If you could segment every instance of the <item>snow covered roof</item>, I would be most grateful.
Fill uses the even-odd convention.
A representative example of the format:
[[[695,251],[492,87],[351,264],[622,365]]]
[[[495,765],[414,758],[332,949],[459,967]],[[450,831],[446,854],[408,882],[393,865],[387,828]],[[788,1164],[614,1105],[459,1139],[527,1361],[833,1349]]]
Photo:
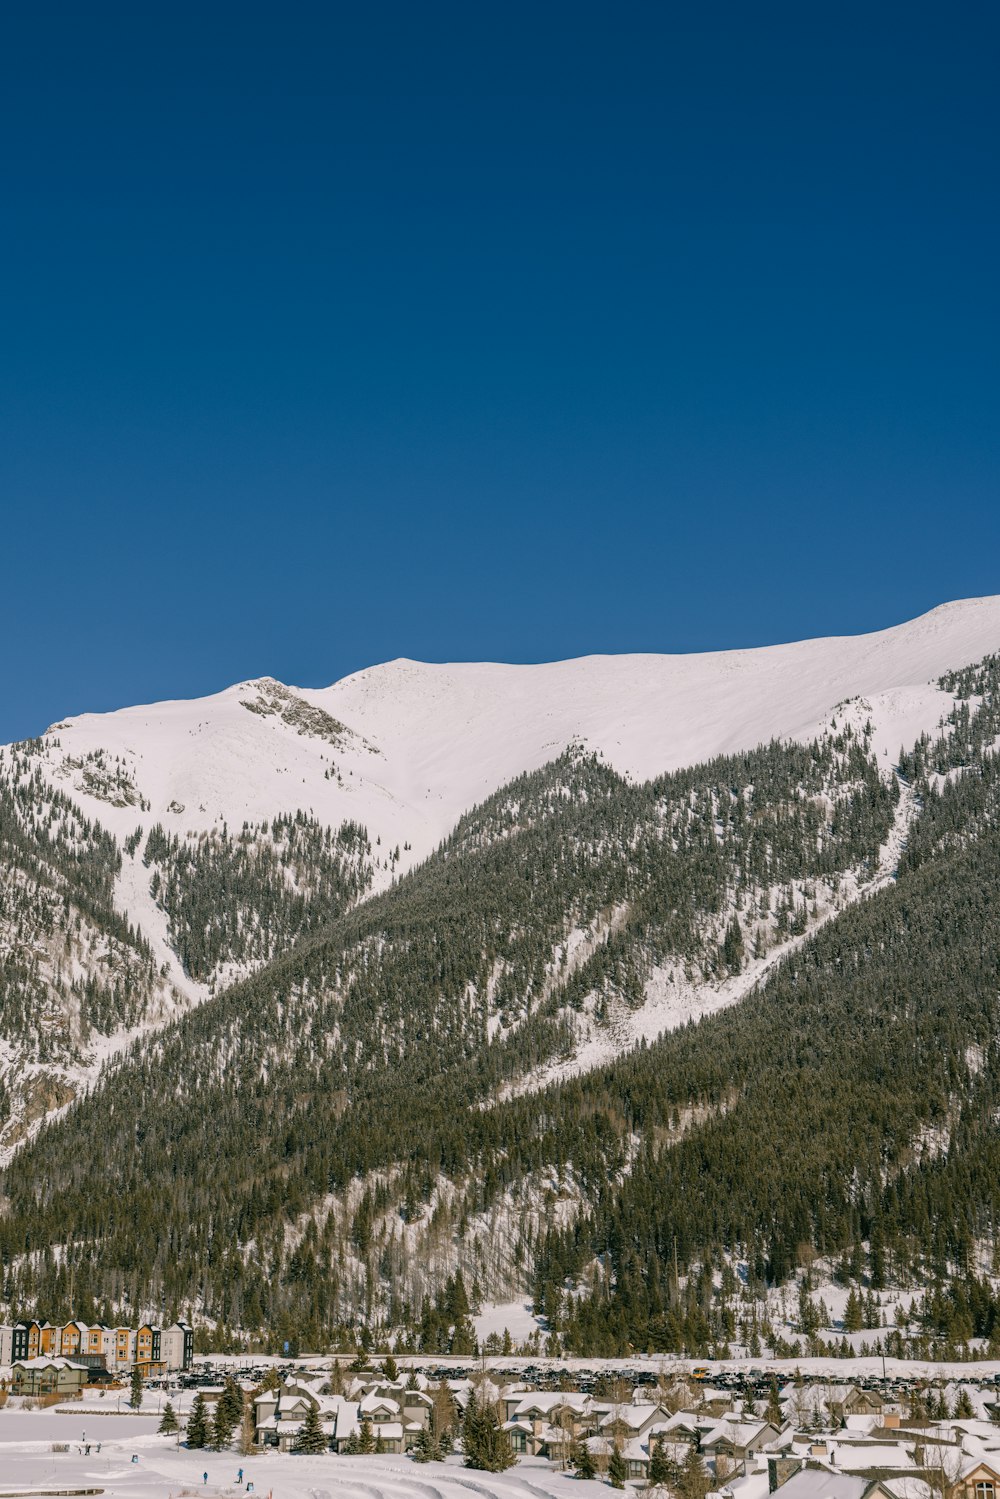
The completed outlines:
[[[385,1395],[368,1394],[358,1403],[362,1415],[370,1415],[379,1411],[384,1411],[391,1414],[398,1414],[400,1410],[400,1404],[395,1400]]]
[[[626,1460],[639,1463],[648,1464],[650,1457],[648,1450],[638,1438],[631,1438],[623,1445],[622,1454]]]
[[[40,1372],[45,1369],[65,1370],[69,1369],[89,1371],[89,1366],[62,1356],[39,1355],[26,1359],[15,1360],[11,1368],[19,1368],[36,1372]]]
[[[829,1444],[831,1462],[835,1462],[837,1467],[854,1473],[888,1469],[911,1469],[917,1466],[911,1453],[902,1444],[874,1443],[847,1443],[838,1442]]]
[[[546,1416],[561,1408],[567,1408],[577,1413],[582,1413],[591,1408],[589,1396],[576,1392],[547,1392],[535,1391],[524,1396],[515,1408],[515,1415],[525,1415],[535,1412],[540,1416]]]
[[[702,1438],[702,1447],[712,1445],[720,1441],[730,1442],[735,1446],[744,1447],[769,1429],[769,1423],[757,1421],[746,1423],[724,1418],[715,1424]]]
[[[646,1404],[638,1405],[626,1404],[614,1406],[599,1422],[600,1428],[609,1428],[621,1424],[633,1430],[640,1430],[649,1423],[664,1415],[661,1407],[655,1404]]]
[[[915,1476],[909,1475],[904,1478],[890,1478],[881,1480],[882,1487],[887,1490],[893,1499],[934,1499],[935,1492],[925,1480]]]
[[[734,1476],[727,1479],[723,1488],[736,1499],[766,1499],[769,1494],[769,1476],[766,1465],[761,1469],[754,1469],[745,1476]],[[918,1495],[912,1498],[918,1499]],[[919,1499],[924,1499],[923,1495]]]
[[[792,1475],[780,1489],[784,1499],[862,1499],[870,1484],[870,1480],[859,1475],[833,1471],[826,1468],[805,1468]]]

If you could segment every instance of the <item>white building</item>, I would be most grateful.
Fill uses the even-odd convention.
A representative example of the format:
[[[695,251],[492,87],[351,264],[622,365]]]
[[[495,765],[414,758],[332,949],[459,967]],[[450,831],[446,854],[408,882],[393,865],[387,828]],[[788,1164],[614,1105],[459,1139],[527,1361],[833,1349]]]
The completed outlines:
[[[192,1366],[194,1352],[193,1343],[194,1339],[193,1328],[187,1322],[176,1322],[160,1333],[160,1351],[161,1357],[169,1370],[186,1370]]]

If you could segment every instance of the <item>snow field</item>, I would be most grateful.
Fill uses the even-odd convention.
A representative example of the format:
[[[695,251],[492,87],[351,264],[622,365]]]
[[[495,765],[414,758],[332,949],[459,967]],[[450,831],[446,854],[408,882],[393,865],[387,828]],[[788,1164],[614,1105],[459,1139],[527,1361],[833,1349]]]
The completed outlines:
[[[179,1499],[200,1494],[212,1499],[232,1499],[247,1492],[245,1482],[252,1482],[255,1499],[374,1499],[566,1499],[572,1494],[580,1499],[606,1491],[603,1485],[578,1482],[551,1470],[545,1462],[528,1459],[500,1476],[466,1470],[459,1459],[417,1466],[406,1457],[308,1457],[277,1453],[242,1458],[235,1452],[188,1451],[172,1437],[156,1435],[153,1417],[100,1417],[72,1408],[54,1411],[0,1413],[0,1499],[5,1494],[98,1488],[110,1499]],[[52,1443],[71,1445],[68,1453],[53,1453]],[[81,1448],[81,1431],[92,1444],[89,1456]],[[120,1422],[131,1422],[130,1434],[119,1432]],[[244,1486],[235,1483],[238,1469],[244,1469]]]

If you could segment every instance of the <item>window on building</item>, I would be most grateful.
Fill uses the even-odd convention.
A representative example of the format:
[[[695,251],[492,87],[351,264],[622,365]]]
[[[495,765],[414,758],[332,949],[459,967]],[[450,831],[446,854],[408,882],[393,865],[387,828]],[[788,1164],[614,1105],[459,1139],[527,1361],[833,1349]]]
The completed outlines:
[[[994,1492],[994,1484],[989,1481],[978,1481],[975,1486],[975,1499],[995,1499]]]

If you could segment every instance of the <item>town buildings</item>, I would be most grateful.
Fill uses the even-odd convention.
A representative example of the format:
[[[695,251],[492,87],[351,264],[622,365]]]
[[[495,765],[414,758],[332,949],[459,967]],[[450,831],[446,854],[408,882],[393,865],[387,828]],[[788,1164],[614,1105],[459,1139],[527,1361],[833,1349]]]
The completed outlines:
[[[41,1358],[70,1360],[83,1366],[112,1372],[129,1371],[137,1365],[144,1377],[163,1372],[188,1369],[193,1361],[193,1330],[188,1323],[178,1322],[165,1329],[147,1322],[136,1327],[89,1324],[74,1319],[62,1325],[30,1319],[0,1327],[0,1365],[5,1367]]]
[[[563,1469],[578,1468],[584,1447],[597,1473],[607,1473],[617,1452],[619,1473],[637,1489],[647,1485],[655,1458],[674,1476],[667,1485],[673,1492],[717,1494],[723,1499],[767,1499],[782,1489],[781,1499],[1000,1499],[1000,1398],[996,1389],[952,1385],[938,1392],[939,1402],[962,1414],[931,1421],[925,1413],[926,1392],[900,1396],[823,1380],[798,1380],[782,1389],[774,1384],[766,1397],[677,1382],[631,1389],[614,1380],[602,1391],[535,1389],[521,1383],[502,1384],[480,1375],[475,1382],[479,1399],[489,1401],[516,1457],[546,1460]],[[373,1371],[333,1380],[344,1393],[331,1393],[329,1376],[315,1370],[255,1395],[255,1435],[260,1446],[292,1452],[309,1410],[315,1411],[330,1453],[356,1452],[363,1425],[372,1451],[399,1454],[421,1448],[421,1431],[439,1434],[436,1417],[442,1395],[453,1413],[453,1437],[459,1441],[462,1417],[473,1383],[463,1378],[435,1387],[422,1375],[397,1373],[391,1381]]]

